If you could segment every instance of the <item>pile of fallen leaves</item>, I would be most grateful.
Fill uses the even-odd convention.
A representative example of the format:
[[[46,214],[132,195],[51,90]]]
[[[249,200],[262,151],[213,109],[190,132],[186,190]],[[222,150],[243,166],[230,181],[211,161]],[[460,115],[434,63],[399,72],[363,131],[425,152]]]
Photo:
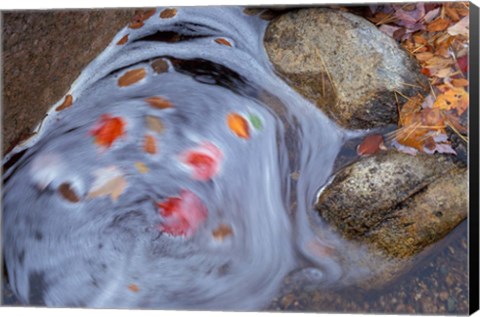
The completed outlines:
[[[456,134],[467,143],[467,128],[460,123],[464,121],[469,102],[468,87],[469,7],[469,2],[451,2],[449,3],[420,3],[373,5],[369,7],[370,11],[366,18],[377,25],[380,30],[397,40],[419,63],[422,68],[421,72],[429,78],[430,87],[427,87],[429,93],[426,97],[420,94],[414,97],[398,96],[399,110],[399,129],[392,134],[393,144],[398,150],[412,154],[419,152],[432,153],[436,152],[456,154],[450,143],[447,132]]]

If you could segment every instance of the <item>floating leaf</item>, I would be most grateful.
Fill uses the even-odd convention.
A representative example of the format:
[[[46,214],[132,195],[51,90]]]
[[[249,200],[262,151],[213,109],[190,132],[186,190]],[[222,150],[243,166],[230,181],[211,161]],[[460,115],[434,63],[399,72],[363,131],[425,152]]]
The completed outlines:
[[[142,162],[135,162],[134,165],[136,169],[137,169],[139,173],[144,174],[148,173],[149,172],[149,168]]]
[[[147,127],[148,129],[156,132],[160,134],[164,132],[165,128],[162,122],[159,117],[153,116],[146,116],[145,118]]]
[[[98,169],[94,172],[95,178],[94,182],[86,198],[94,198],[106,196],[111,196],[112,201],[116,201],[122,194],[127,186],[127,182],[124,177],[122,173],[114,166],[103,168]]]
[[[177,12],[178,11],[174,8],[164,9],[160,14],[160,18],[165,19],[171,18],[175,16]]]
[[[135,69],[127,71],[124,75],[120,77],[118,81],[118,85],[121,87],[126,87],[138,82],[144,78],[145,78],[146,74],[146,70],[143,68],[137,68],[139,69]]]
[[[249,139],[250,136],[248,122],[240,115],[236,113],[232,113],[227,115],[227,122],[228,126],[232,132],[240,138]]]
[[[160,214],[163,218],[162,224],[160,226],[160,230],[174,236],[181,236],[190,237],[195,233],[199,226],[203,224],[207,216],[207,208],[204,206],[199,197],[189,190],[182,190],[179,197],[173,197],[167,198],[164,202],[156,204],[160,210]]]
[[[58,188],[59,193],[68,201],[76,203],[80,201],[80,199],[77,195],[74,190],[69,183],[62,183]]]
[[[97,122],[95,127],[90,133],[94,136],[96,144],[107,148],[111,146],[115,140],[124,135],[125,124],[121,117],[113,117],[108,114],[103,114],[100,118],[99,122]]]
[[[192,177],[197,180],[204,181],[210,180],[212,178],[219,172],[220,167],[220,163],[223,157],[223,155],[220,149],[212,143],[208,142],[205,142],[198,147],[187,151],[180,156],[180,160],[185,164],[192,169],[193,173]]]
[[[129,25],[129,28],[133,29],[137,29],[142,27],[144,25],[144,21],[151,17],[156,11],[156,9],[149,9],[151,10],[141,12],[135,15],[132,19]]]
[[[365,156],[374,154],[378,152],[382,149],[385,149],[383,138],[383,136],[378,134],[373,134],[375,135],[370,135],[364,138],[364,139],[361,144],[357,147],[357,154],[361,156]]]
[[[263,126],[262,127],[262,122],[260,118],[256,115],[254,114],[250,114],[249,117],[249,119],[253,127],[258,130],[261,130]]]
[[[152,69],[158,74],[163,73],[168,71],[168,64],[165,60],[160,58],[153,61],[151,64]]]
[[[219,38],[215,39],[215,41],[218,45],[219,44],[231,47],[232,46],[230,42],[227,40],[223,38]]]
[[[150,135],[145,135],[144,142],[144,151],[150,154],[155,154],[157,151],[156,142],[155,137],[154,137]]]
[[[223,241],[225,238],[230,236],[234,233],[233,232],[232,228],[228,225],[224,224],[220,224],[217,228],[212,231],[212,236],[217,240]]]
[[[145,99],[146,102],[152,107],[158,109],[165,109],[170,108],[172,107],[172,103],[169,101],[161,97],[156,96],[154,97],[150,97]]]
[[[117,45],[122,45],[126,43],[127,43],[129,35],[127,34],[121,38],[116,44]]]
[[[129,290],[135,293],[139,291],[139,287],[135,284],[130,284],[128,287]]]
[[[55,109],[56,111],[60,111],[65,109],[69,107],[73,104],[73,96],[69,94],[67,95],[66,95],[62,104]]]

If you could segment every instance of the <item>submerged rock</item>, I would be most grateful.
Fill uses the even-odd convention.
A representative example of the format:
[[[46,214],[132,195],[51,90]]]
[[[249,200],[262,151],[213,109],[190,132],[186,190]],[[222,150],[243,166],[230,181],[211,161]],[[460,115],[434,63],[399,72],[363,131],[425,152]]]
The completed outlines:
[[[400,258],[410,257],[419,253],[427,246],[442,238],[467,217],[467,170],[458,167],[445,156],[432,156],[424,155],[412,156],[396,152],[389,152],[365,158],[345,168],[336,174],[332,182],[323,190],[316,203],[316,207],[322,218],[330,224],[347,239],[364,242],[387,257]]]
[[[407,96],[415,95],[428,85],[426,79],[420,74],[418,66],[394,40],[380,31],[373,24],[362,18],[346,12],[329,9],[317,8],[291,11],[270,23],[264,38],[264,44],[269,57],[275,68],[298,92],[311,101],[342,126],[353,129],[361,129],[382,126],[388,123],[396,123],[398,119],[395,91]]]

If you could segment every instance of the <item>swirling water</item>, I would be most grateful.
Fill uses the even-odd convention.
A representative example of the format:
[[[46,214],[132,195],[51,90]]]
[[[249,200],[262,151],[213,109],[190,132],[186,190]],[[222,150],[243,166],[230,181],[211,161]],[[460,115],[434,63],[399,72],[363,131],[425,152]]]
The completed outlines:
[[[240,7],[185,7],[175,10],[158,9],[138,27],[127,27],[120,31],[106,50],[85,69],[71,87],[72,105],[58,112],[61,101],[50,110],[34,138],[13,150],[3,161],[9,165],[4,174],[2,233],[5,259],[12,288],[22,303],[64,306],[255,310],[266,306],[279,289],[285,276],[300,267],[308,267],[300,277],[320,287],[345,283],[361,273],[336,257],[346,245],[318,219],[314,219],[313,203],[319,190],[329,179],[335,159],[348,133],[340,129],[309,102],[303,99],[275,74],[263,47],[263,34],[267,23],[257,17],[246,15]]]

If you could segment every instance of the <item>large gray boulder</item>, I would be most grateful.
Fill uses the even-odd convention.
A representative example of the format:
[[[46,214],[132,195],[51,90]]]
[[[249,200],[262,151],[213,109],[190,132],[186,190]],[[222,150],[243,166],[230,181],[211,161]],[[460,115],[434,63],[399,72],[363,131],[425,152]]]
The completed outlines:
[[[287,82],[302,95],[313,102],[328,115],[343,126],[352,129],[362,129],[380,126],[398,121],[395,91],[401,103],[407,101],[400,95],[411,96],[423,91],[428,85],[426,78],[420,74],[418,66],[398,44],[390,37],[378,30],[376,26],[363,18],[344,11],[321,8],[312,8],[291,11],[279,17],[270,23],[264,38],[264,45],[271,61],[277,72],[284,77]]]

